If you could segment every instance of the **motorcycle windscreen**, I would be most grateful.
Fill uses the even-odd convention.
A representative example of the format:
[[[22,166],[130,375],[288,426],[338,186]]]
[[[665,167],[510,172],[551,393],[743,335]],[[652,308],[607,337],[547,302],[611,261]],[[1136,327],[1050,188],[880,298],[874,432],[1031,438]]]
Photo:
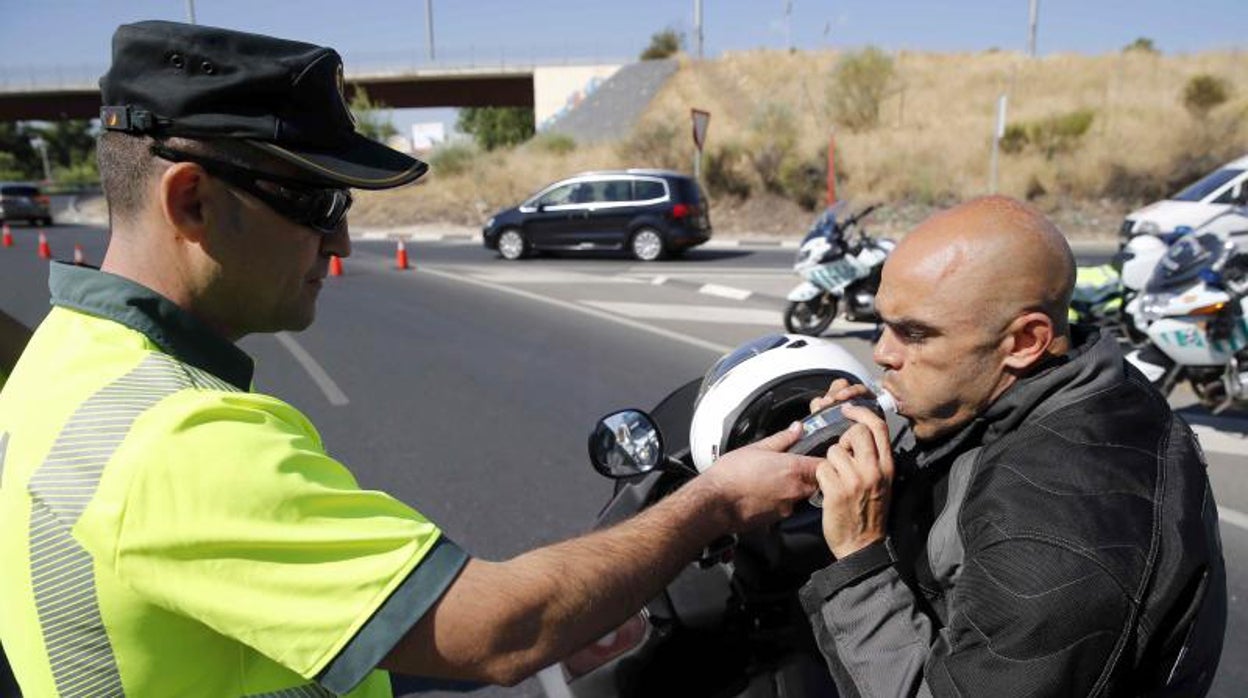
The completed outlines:
[[[1193,233],[1183,236],[1173,243],[1155,267],[1145,288],[1147,292],[1153,293],[1170,290],[1182,286],[1188,285],[1199,277],[1202,271],[1211,269],[1233,249],[1217,235],[1208,233],[1200,234]]]

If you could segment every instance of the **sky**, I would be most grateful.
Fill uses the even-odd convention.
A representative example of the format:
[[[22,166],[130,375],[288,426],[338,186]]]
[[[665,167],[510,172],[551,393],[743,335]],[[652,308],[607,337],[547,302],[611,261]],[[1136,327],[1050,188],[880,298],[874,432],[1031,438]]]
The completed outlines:
[[[274,35],[334,47],[343,55],[347,72],[416,66],[429,60],[424,0],[0,0],[0,88],[35,81],[92,81],[108,66],[111,34],[118,24],[147,19],[186,21],[192,1],[197,23]],[[1027,45],[1029,0],[703,0],[704,52],[708,57],[753,48],[859,48],[871,44],[888,50],[979,51],[992,48],[1024,51]],[[433,0],[434,55],[443,64],[621,62],[635,58],[655,32],[669,27],[686,34],[688,50],[693,51],[693,0]],[[1042,55],[1065,52],[1096,54],[1116,51],[1139,37],[1149,37],[1164,53],[1187,53],[1213,49],[1248,49],[1248,0],[1040,0],[1036,50]],[[444,120],[449,110],[420,111]],[[399,122],[420,117],[407,113]]]

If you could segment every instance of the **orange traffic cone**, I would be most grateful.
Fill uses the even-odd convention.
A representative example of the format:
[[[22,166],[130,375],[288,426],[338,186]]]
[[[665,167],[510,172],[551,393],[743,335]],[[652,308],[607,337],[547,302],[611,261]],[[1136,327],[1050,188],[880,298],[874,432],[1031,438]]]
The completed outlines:
[[[400,270],[405,270],[409,269],[409,262],[404,240],[398,240],[396,250],[396,268]]]
[[[73,263],[78,266],[86,266],[83,250],[80,244],[74,244],[74,250]]]
[[[49,244],[44,233],[40,230],[38,237],[38,255],[40,259],[50,260],[52,256]]]
[[[10,227],[7,223],[4,223],[2,227],[2,245],[6,248],[12,247],[14,244],[13,238]]]
[[[329,276],[343,276],[343,268],[341,260],[338,256],[332,254],[329,266]]]

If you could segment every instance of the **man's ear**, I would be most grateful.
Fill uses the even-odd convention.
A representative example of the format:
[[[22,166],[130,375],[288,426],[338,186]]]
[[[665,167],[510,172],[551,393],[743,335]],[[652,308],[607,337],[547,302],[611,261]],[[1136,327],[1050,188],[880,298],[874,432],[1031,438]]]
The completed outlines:
[[[1016,370],[1024,370],[1033,365],[1047,354],[1056,336],[1052,320],[1044,313],[1037,311],[1027,311],[1015,318],[1008,327],[1004,344],[1006,352],[1002,363],[1007,367]]]
[[[195,242],[202,241],[206,233],[205,198],[208,192],[206,175],[202,168],[192,163],[176,163],[166,169],[159,179],[157,196],[160,210],[167,223],[175,230],[178,236]]]

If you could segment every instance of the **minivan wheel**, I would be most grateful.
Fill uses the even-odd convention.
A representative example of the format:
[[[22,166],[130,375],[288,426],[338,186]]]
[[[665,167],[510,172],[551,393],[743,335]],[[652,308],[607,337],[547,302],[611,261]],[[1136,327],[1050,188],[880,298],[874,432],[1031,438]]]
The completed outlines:
[[[505,230],[500,234],[498,242],[498,251],[503,258],[509,260],[517,260],[526,255],[528,244],[522,232],[514,228]]]
[[[663,239],[657,231],[651,228],[642,228],[635,232],[630,242],[630,248],[633,255],[637,260],[649,262],[660,259],[664,251]]]

